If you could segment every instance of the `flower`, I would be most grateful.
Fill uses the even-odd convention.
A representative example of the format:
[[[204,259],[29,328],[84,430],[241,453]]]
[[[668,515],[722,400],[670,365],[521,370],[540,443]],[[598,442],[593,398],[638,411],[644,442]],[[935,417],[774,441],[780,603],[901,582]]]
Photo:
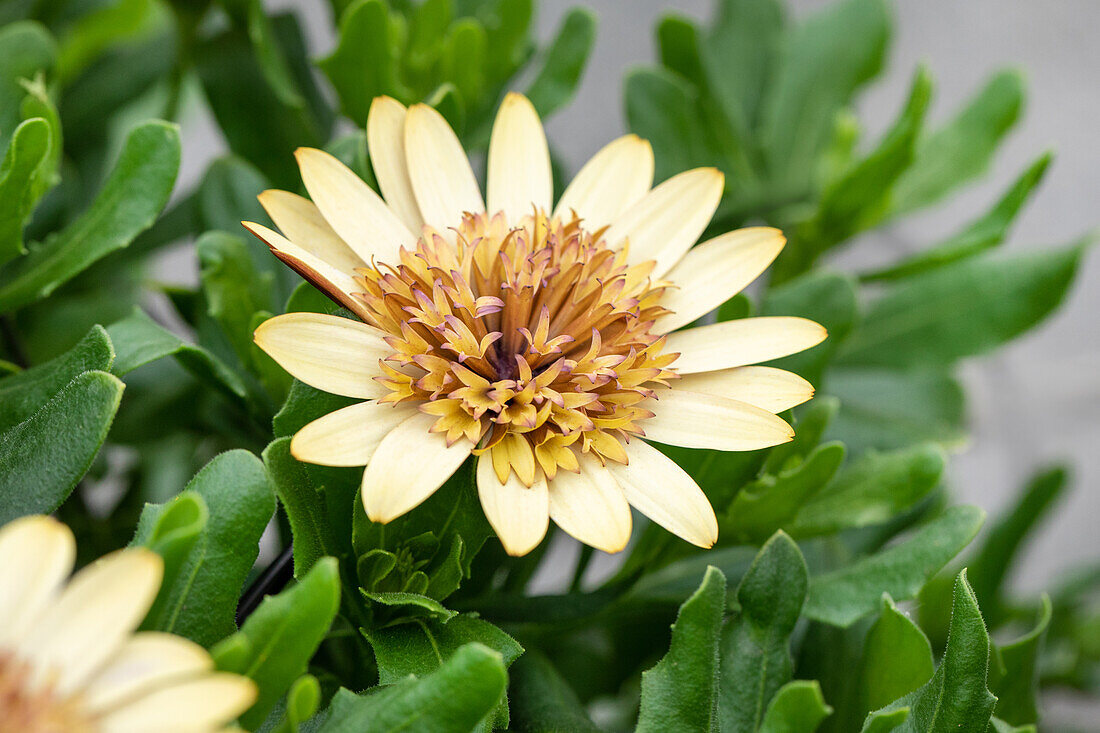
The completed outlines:
[[[28,516],[0,527],[0,733],[147,733],[151,731],[217,731],[251,705],[257,695],[254,683],[245,677],[213,671],[212,657],[199,645],[168,633],[134,631],[154,601],[162,578],[163,564],[160,556],[142,547],[119,550],[82,569],[66,584],[75,559],[75,540],[69,528],[48,516]]]
[[[285,236],[252,222],[243,223],[281,259],[359,319],[295,312],[264,321],[255,332],[255,342],[293,376],[318,389],[364,401],[312,421],[293,437],[290,452],[301,461],[333,466],[365,466],[361,494],[369,519],[386,523],[417,506],[441,486],[471,454],[477,455],[476,483],[484,512],[509,554],[524,555],[543,539],[550,519],[584,543],[612,553],[625,547],[631,533],[631,506],[689,542],[708,548],[717,540],[716,517],[704,493],[687,473],[646,441],[728,451],[756,450],[789,441],[794,431],[776,414],[812,397],[812,386],[796,374],[754,364],[810,348],[825,339],[825,329],[810,320],[784,317],[745,318],[678,331],[733,296],[765,270],[786,242],[779,230],[760,227],[733,231],[692,248],[719,204],[723,175],[711,167],[687,171],[651,188],[654,162],[650,144],[634,135],[623,136],[596,153],[552,207],[551,163],[543,127],[530,101],[509,93],[499,111],[488,146],[487,207],[462,146],[442,115],[426,105],[405,106],[381,96],[372,105],[366,130],[371,159],[383,198],[335,158],[317,149],[299,149],[296,154],[310,200],[284,191],[264,191],[259,200]]]

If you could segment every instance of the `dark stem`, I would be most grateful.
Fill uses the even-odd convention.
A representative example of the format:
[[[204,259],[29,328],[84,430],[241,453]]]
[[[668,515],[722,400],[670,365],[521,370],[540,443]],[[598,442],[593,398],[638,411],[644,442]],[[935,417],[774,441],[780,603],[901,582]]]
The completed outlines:
[[[11,356],[11,361],[19,366],[20,368],[25,369],[29,367],[29,360],[24,345],[16,327],[15,323],[10,314],[0,315],[0,328],[4,341]]]
[[[293,547],[291,543],[280,554],[260,575],[244,593],[238,605],[236,616],[237,626],[241,626],[260,604],[265,596],[278,593],[289,583],[293,576]]]

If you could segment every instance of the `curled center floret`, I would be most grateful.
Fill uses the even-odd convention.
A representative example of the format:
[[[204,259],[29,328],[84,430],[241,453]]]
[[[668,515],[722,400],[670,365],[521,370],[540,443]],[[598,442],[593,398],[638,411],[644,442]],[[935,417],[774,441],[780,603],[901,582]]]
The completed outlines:
[[[666,312],[658,302],[667,283],[651,281],[652,261],[628,266],[625,249],[613,252],[598,232],[588,232],[577,219],[564,222],[535,211],[516,226],[508,227],[504,215],[467,214],[457,229],[444,233],[426,228],[413,250],[402,248],[397,265],[379,264],[357,271],[369,322],[385,331],[393,354],[381,363],[385,376],[379,379],[390,391],[382,402],[416,402],[424,412],[438,417],[431,431],[444,434],[449,444],[465,438],[475,444],[477,453],[489,452],[498,477],[503,483],[511,470],[528,486],[542,473],[552,479],[559,469],[578,470],[577,451],[592,453],[601,461],[627,462],[623,442],[643,432],[639,423],[653,414],[639,403],[653,396],[653,390],[677,375],[668,367],[678,355],[661,353],[665,339],[650,332],[655,319]]]

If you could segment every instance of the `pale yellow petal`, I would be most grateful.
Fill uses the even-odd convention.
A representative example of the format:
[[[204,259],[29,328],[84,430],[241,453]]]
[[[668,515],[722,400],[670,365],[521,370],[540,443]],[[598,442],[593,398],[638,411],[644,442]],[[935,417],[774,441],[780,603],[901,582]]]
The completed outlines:
[[[821,325],[807,319],[795,317],[755,317],[721,322],[676,332],[669,335],[664,352],[675,352],[681,354],[671,366],[679,372],[685,374],[724,369],[767,361],[803,351],[820,343],[826,338],[827,332]]]
[[[372,399],[384,396],[390,392],[373,378],[382,374],[378,362],[394,352],[383,340],[382,332],[366,324],[340,317],[313,313],[289,313],[266,320],[255,331],[254,338],[257,345],[294,377],[320,390],[348,397]]]
[[[113,656],[145,616],[158,591],[163,573],[163,563],[160,556],[144,548],[128,548],[108,555],[77,573],[63,592],[39,617],[24,637],[16,642],[16,655],[33,662],[35,669],[34,685],[51,680],[61,694],[73,692]]]
[[[465,152],[456,135],[439,112],[424,104],[417,104],[409,108],[405,124],[405,149],[409,175],[418,206],[425,223],[443,232],[459,225],[465,212],[480,213],[485,211],[481,193]]]
[[[655,415],[645,420],[643,427],[646,439],[666,444],[692,448],[704,448],[725,451],[745,451],[762,449],[790,441],[795,433],[786,422],[772,413],[746,403],[712,395],[690,392],[676,384],[672,389],[665,388],[658,390],[656,400],[645,404]]]
[[[570,218],[573,212],[583,220],[586,228],[593,232],[612,223],[618,215],[649,192],[654,174],[654,156],[649,142],[631,133],[613,141],[600,150],[584,165],[565,190],[554,211],[557,218]]]
[[[295,153],[306,189],[326,220],[351,249],[364,260],[369,262],[376,257],[383,262],[395,262],[400,246],[411,246],[417,238],[378,195],[357,175],[331,154],[315,148],[299,148]]]
[[[200,645],[178,636],[160,632],[140,632],[131,637],[82,692],[84,704],[90,711],[102,712],[126,700],[172,682],[192,678],[213,668],[213,662],[209,654]]]
[[[655,448],[639,440],[634,440],[627,447],[629,463],[625,465],[609,462],[607,467],[623,491],[628,502],[651,520],[691,543],[704,548],[710,547],[717,541],[718,531],[717,521],[707,497],[691,477],[673,461]]]
[[[504,212],[509,223],[515,225],[525,216],[532,214],[534,207],[546,213],[551,212],[553,189],[550,157],[546,137],[538,114],[529,100],[521,94],[513,92],[507,95],[501,105],[492,130],[488,154],[487,199],[489,213]]]
[[[352,270],[344,270],[333,265],[329,260],[336,258],[318,256],[318,254],[306,250],[274,231],[253,222],[241,222],[247,229],[269,246],[274,254],[314,286],[345,307],[361,316],[365,316],[366,310],[363,303],[352,295],[362,291],[362,287],[356,283],[352,275]]]
[[[638,263],[653,260],[657,263],[652,276],[659,279],[678,262],[704,231],[717,207],[722,194],[724,178],[721,172],[713,168],[697,168],[674,176],[655,187],[643,198],[618,215],[605,235],[611,247],[619,247],[628,242],[629,262]]]
[[[475,446],[467,440],[460,440],[448,447],[442,434],[429,432],[438,417],[417,412],[388,433],[379,444],[364,472],[362,488],[362,498],[367,515],[372,521],[386,523],[411,510],[430,496],[460,467]]]
[[[156,690],[113,711],[99,722],[100,733],[148,733],[153,730],[162,733],[204,733],[216,729],[234,719],[251,706],[257,695],[256,685],[247,678],[231,673],[215,673]]]
[[[45,516],[29,516],[14,520],[0,528],[0,649],[20,638],[48,605],[72,570],[75,556],[75,539],[68,527],[55,519]]]
[[[368,116],[367,129],[367,139],[371,163],[382,194],[390,207],[413,233],[419,233],[423,226],[423,220],[414,195],[406,161],[404,132],[406,112],[406,107],[396,100],[387,96],[380,96],[373,99]]]
[[[814,396],[813,384],[793,372],[766,366],[745,366],[722,370],[683,375],[673,383],[675,389],[737,400],[777,414],[807,401]]]
[[[663,293],[660,304],[673,313],[662,317],[656,323],[656,332],[667,332],[681,327],[712,311],[756,279],[771,264],[787,242],[779,230],[768,227],[753,227],[741,229],[719,236],[693,248],[663,277],[674,285]]]
[[[313,202],[297,194],[276,189],[269,189],[258,195],[258,201],[285,236],[296,246],[350,278],[355,269],[364,267],[365,263],[334,230]],[[272,247],[277,244],[268,242]]]
[[[623,491],[609,472],[592,455],[584,454],[580,458],[580,473],[561,471],[549,482],[549,506],[550,518],[567,533],[581,542],[608,553],[618,552],[625,548],[631,536],[632,520],[630,508]]]
[[[304,427],[293,437],[290,448],[292,455],[300,461],[329,466],[366,466],[383,438],[402,422],[412,416],[417,408],[404,404],[395,405],[390,403],[362,402],[333,412],[315,420]]]
[[[485,515],[509,555],[522,557],[533,549],[544,539],[548,526],[549,511],[547,484],[545,478],[540,475],[528,489],[513,472],[509,472],[506,483],[501,484],[494,469],[489,455],[478,457],[476,478],[480,500]]]

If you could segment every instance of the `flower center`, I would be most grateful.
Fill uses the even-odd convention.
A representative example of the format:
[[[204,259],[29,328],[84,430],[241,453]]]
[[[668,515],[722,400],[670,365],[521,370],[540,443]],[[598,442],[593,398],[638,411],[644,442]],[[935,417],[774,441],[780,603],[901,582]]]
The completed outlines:
[[[94,733],[96,726],[82,710],[78,699],[72,697],[62,698],[56,696],[50,685],[30,686],[31,667],[8,652],[0,650],[0,733]]]
[[[564,223],[537,211],[510,229],[503,215],[467,214],[459,227],[446,235],[427,228],[412,251],[402,248],[399,265],[378,264],[357,271],[369,322],[388,333],[387,342],[395,352],[381,364],[386,376],[379,379],[391,392],[381,401],[420,403],[420,410],[439,417],[431,431],[445,434],[449,445],[464,437],[477,445],[475,453],[489,452],[501,483],[512,470],[529,487],[541,471],[552,479],[559,468],[578,470],[577,451],[590,452],[602,461],[627,462],[623,442],[643,432],[638,423],[653,414],[639,405],[676,374],[669,367],[678,354],[662,354],[665,338],[650,332],[655,319],[666,312],[657,302],[668,283],[650,281],[654,262],[626,265],[625,250],[611,251],[600,232],[589,232],[575,219]]]

